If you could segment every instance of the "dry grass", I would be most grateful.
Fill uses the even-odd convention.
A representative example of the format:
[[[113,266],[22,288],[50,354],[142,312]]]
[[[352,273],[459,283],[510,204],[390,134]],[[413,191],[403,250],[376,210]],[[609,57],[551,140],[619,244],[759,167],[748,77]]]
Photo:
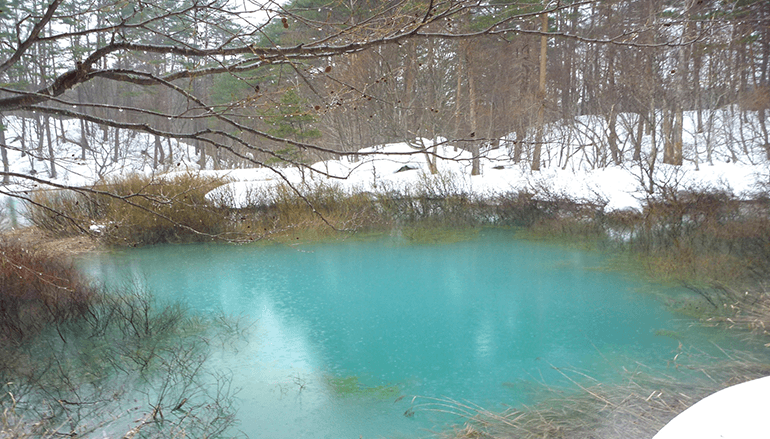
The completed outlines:
[[[48,191],[36,193],[33,200],[36,204],[28,209],[29,220],[33,225],[57,237],[67,237],[87,235],[97,235],[103,242],[114,245],[142,245],[159,243],[213,240],[224,232],[223,209],[205,198],[208,192],[226,182],[224,180],[199,176],[195,174],[181,174],[170,177],[149,177],[134,175],[102,182],[87,192]]]
[[[297,239],[307,240],[322,239],[342,233],[359,232],[370,230],[382,230],[389,227],[389,219],[381,214],[374,199],[369,194],[361,193],[348,194],[336,185],[324,184],[318,184],[299,188],[281,185],[249,194],[246,208],[232,211],[230,218],[233,234],[254,239],[268,238],[280,240]]]
[[[770,203],[766,200],[741,201],[730,194],[717,191],[684,191],[648,201],[643,214],[634,231],[630,247],[645,258],[651,271],[665,278],[677,278],[692,282],[707,283],[717,281],[723,284],[738,283],[765,278],[770,271]]]
[[[334,184],[321,183],[293,186],[281,185],[254,191],[247,196],[246,206],[239,209],[229,208],[233,197],[226,190],[220,191],[217,200],[206,199],[205,195],[226,181],[191,174],[162,178],[156,177],[130,176],[101,183],[90,192],[41,191],[34,195],[35,205],[28,206],[29,218],[34,225],[56,237],[95,235],[106,244],[127,246],[172,242],[220,240],[241,242],[265,239],[292,240],[326,239],[342,233],[379,232],[402,228],[438,229],[467,228],[489,225],[502,226],[535,227],[540,236],[584,236],[589,230],[595,234],[601,231],[601,223],[593,220],[603,215],[603,205],[599,203],[576,202],[550,194],[536,194],[525,191],[499,194],[489,199],[482,199],[456,186],[448,179],[424,179],[410,189],[381,193],[349,192]]]
[[[770,348],[770,295],[767,286],[763,284],[753,289],[739,289],[727,287],[716,288],[706,291],[700,291],[701,294],[711,294],[710,300],[716,309],[712,311],[710,316],[703,319],[706,324],[721,326],[730,330],[734,330],[752,334],[757,336],[763,341],[766,348]]]
[[[770,374],[770,364],[747,354],[730,353],[730,357],[717,362],[713,359],[694,358],[690,364],[682,363],[685,355],[677,356],[668,375],[655,374],[640,365],[635,371],[624,371],[624,382],[617,384],[605,384],[594,381],[583,372],[560,370],[566,384],[562,387],[542,386],[536,398],[539,402],[535,405],[509,409],[501,412],[490,411],[469,403],[448,399],[416,398],[413,410],[435,411],[459,416],[464,421],[443,435],[447,438],[458,439],[482,438],[487,439],[540,439],[544,438],[563,439],[607,439],[611,438],[634,439],[649,439],[678,414],[704,397],[723,388]]]
[[[226,181],[220,179],[204,177],[194,174],[183,174],[168,178],[150,178],[135,176],[109,181],[105,186],[118,197],[101,198],[98,203],[104,214],[99,222],[105,226],[103,233],[112,242],[152,244],[162,242],[178,242],[213,239],[222,231],[221,211],[204,197],[207,193]]]

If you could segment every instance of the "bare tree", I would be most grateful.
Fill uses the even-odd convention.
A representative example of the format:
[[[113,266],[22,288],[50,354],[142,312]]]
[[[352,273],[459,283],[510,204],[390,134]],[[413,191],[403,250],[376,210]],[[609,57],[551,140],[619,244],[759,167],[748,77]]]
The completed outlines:
[[[540,102],[538,113],[536,126],[537,134],[535,140],[534,150],[532,159],[531,168],[534,171],[540,170],[541,155],[543,134],[545,119],[545,108],[547,99],[546,94],[547,60],[547,46],[548,14],[544,12],[540,15],[541,21],[541,25],[540,60],[539,76],[538,99]]]
[[[761,31],[766,15],[760,1],[727,5],[707,1],[692,14],[692,3],[671,6],[671,14],[659,0],[605,4],[596,0],[532,4],[509,1],[456,0],[313,2],[240,2],[237,7],[224,0],[197,0],[129,4],[113,0],[90,2],[54,0],[43,6],[29,1],[17,0],[18,8],[0,14],[0,26],[10,37],[0,48],[0,111],[6,116],[78,119],[81,123],[81,150],[96,149],[87,132],[109,134],[118,160],[125,132],[149,133],[156,163],[163,160],[161,144],[172,140],[197,147],[200,166],[271,166],[275,163],[308,166],[296,157],[328,157],[355,154],[360,147],[376,142],[440,136],[474,151],[484,142],[494,144],[499,137],[516,132],[515,157],[521,158],[523,139],[535,137],[531,168],[537,171],[542,160],[542,126],[556,115],[604,114],[613,121],[604,141],[614,162],[623,161],[614,124],[616,114],[631,110],[641,115],[636,126],[655,129],[658,111],[675,95],[683,107],[675,110],[674,133],[682,130],[681,113],[693,106],[685,99],[692,44],[727,38],[732,52],[724,59],[718,50],[699,52],[697,65],[731,66],[733,73],[718,76],[708,93],[737,99],[737,90],[767,82],[767,31]],[[272,133],[263,117],[289,88],[303,95],[302,114],[312,116],[325,137],[301,140]],[[639,78],[633,99],[620,99],[614,94],[629,90],[626,63],[631,55]],[[51,141],[47,153],[36,154],[49,162],[49,175],[34,177],[45,182],[59,167]],[[545,112],[547,90],[556,90],[561,111]],[[541,40],[540,66],[537,76],[530,50],[534,41]],[[677,59],[678,74],[664,74],[665,59]],[[18,182],[31,177],[6,169],[3,178]],[[747,36],[759,35],[749,46],[755,56],[735,42]],[[511,54],[515,62],[495,62],[492,53]],[[560,75],[546,73],[554,64],[568,70]],[[45,138],[51,124],[39,124],[39,138]],[[639,157],[642,135],[637,131],[634,155]],[[581,65],[571,52],[589,55]],[[530,137],[528,127],[538,130]]]

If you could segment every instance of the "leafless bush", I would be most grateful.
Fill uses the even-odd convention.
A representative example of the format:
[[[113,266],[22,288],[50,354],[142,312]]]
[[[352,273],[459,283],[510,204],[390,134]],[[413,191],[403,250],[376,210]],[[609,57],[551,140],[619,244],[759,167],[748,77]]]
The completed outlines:
[[[217,437],[231,432],[235,413],[230,377],[207,369],[210,344],[219,341],[225,346],[239,339],[245,329],[239,322],[222,317],[210,318],[195,315],[180,304],[159,304],[147,293],[132,287],[116,292],[104,292],[81,281],[75,270],[58,258],[33,253],[2,241],[0,248],[0,307],[3,313],[0,317],[0,382],[7,384],[0,395],[0,424],[3,437],[107,436],[112,437]]]
[[[43,254],[8,238],[0,237],[0,325],[0,342],[11,344],[36,335],[45,328],[51,326],[57,327],[72,319],[82,317],[90,312],[97,294],[82,278],[73,265],[62,259]]]
[[[634,232],[630,243],[632,247],[643,254],[652,268],[667,276],[666,271],[682,280],[705,282],[716,280],[722,283],[742,282],[764,278],[770,271],[770,204],[760,199],[747,201],[739,199],[726,190],[697,189],[670,191],[659,197],[649,199],[646,204],[642,220]]]
[[[29,221],[38,228],[59,236],[71,236],[96,231],[103,240],[111,244],[124,245],[142,245],[169,242],[202,241],[216,239],[224,230],[223,213],[221,208],[205,198],[207,193],[218,186],[224,184],[224,180],[189,174],[182,174],[170,177],[150,177],[134,175],[112,179],[101,183],[92,189],[76,193],[60,191],[43,191],[35,194],[27,209]]]

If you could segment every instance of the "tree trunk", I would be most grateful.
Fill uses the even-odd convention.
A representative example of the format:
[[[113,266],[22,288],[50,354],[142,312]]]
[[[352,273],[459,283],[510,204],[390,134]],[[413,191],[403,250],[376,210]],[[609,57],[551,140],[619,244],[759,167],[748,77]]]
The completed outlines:
[[[471,175],[480,175],[480,156],[479,142],[474,138],[477,134],[477,124],[476,93],[475,80],[472,71],[472,64],[470,61],[470,50],[468,45],[468,49],[466,52],[466,69],[468,76],[469,99],[468,99],[470,123],[471,150],[472,158],[472,164]]]
[[[86,160],[86,150],[90,149],[88,144],[86,124],[85,120],[80,119],[80,136],[81,156],[81,160]]]
[[[537,131],[534,147],[531,166],[531,170],[535,171],[539,171],[540,167],[542,147],[544,122],[544,116],[546,100],[546,87],[547,45],[547,36],[544,33],[541,38],[540,65],[538,100],[540,101],[537,118]],[[548,32],[548,15],[544,12],[541,16],[541,29],[543,33]]]
[[[438,117],[440,105],[437,98],[436,88],[441,83],[437,84],[436,60],[435,55],[436,49],[434,39],[429,39],[427,43],[427,58],[426,63],[428,70],[429,79],[426,90],[428,105],[423,106],[430,109],[425,117],[426,111],[422,112],[422,118],[426,122],[419,124],[425,129],[423,136],[432,139],[435,143],[437,136],[437,132],[443,131],[443,126],[439,127],[437,117]],[[436,112],[434,115],[434,108]]]
[[[679,166],[683,165],[683,111],[681,103],[677,103],[677,107],[675,112],[674,119],[672,139],[672,158],[671,164]]]
[[[578,70],[574,64],[575,52],[575,40],[571,39],[567,39],[563,42],[566,48],[563,71],[566,72],[567,79],[565,84],[561,84],[562,88],[562,117],[565,119],[572,117],[575,109],[572,104],[573,96],[578,92],[575,90],[576,78]],[[574,6],[570,12],[571,17],[570,22],[570,32],[577,35],[578,23],[578,19],[579,15],[577,6]]]
[[[647,168],[649,175],[649,184],[648,193],[653,195],[655,186],[654,177],[654,170],[655,170],[658,153],[657,142],[657,122],[655,108],[655,99],[653,94],[650,100],[650,119],[648,124],[648,128],[650,131],[651,140],[650,153],[647,164]],[[643,162],[641,166],[645,166]]]
[[[615,51],[612,47],[609,49],[608,60],[607,84],[610,104],[609,114],[607,115],[608,131],[608,142],[612,160],[615,165],[620,165],[621,161],[620,152],[618,146],[618,139],[616,127],[617,121],[616,107],[617,95],[615,84]]]
[[[766,120],[766,112],[770,103],[770,83],[768,70],[770,69],[770,31],[766,25],[763,29],[762,48],[763,60],[760,66],[759,82],[758,91],[762,97],[761,98],[760,107],[758,113],[760,128],[763,134],[763,146],[768,160],[770,160],[770,138],[768,131]],[[770,8],[766,3],[763,16],[766,18],[770,17]]]
[[[693,72],[691,86],[696,113],[696,133],[703,133],[704,130],[703,125],[703,99],[701,93],[701,76],[703,57],[701,50],[703,50],[697,46],[693,46]]]
[[[610,109],[608,117],[608,141],[611,154],[612,160],[615,165],[620,165],[621,163],[620,152],[618,146],[618,138],[616,129],[617,117],[615,111],[615,105],[613,104]]]
[[[683,114],[685,101],[687,97],[686,88],[688,77],[689,64],[688,47],[685,43],[689,37],[690,19],[690,10],[694,0],[688,0],[685,5],[684,17],[685,23],[682,32],[681,40],[682,44],[679,48],[679,57],[678,80],[676,93],[676,97],[674,101],[674,118],[672,138],[670,162],[666,162],[674,165],[681,166],[683,162]]]
[[[215,147],[210,155],[210,156],[212,160],[212,169],[217,170],[221,169],[221,161],[220,163],[221,157],[220,158],[221,153],[221,149]],[[300,167],[303,171],[303,178],[304,176],[304,167]],[[307,159],[299,159],[303,161]],[[311,172],[311,176],[312,178],[312,174]]]
[[[56,120],[58,120],[59,124],[59,132],[62,134],[56,136],[57,139],[61,138],[63,142],[65,139],[65,131],[63,123],[63,118],[61,117],[57,117]],[[54,122],[54,127],[56,126]]]
[[[22,158],[26,156],[27,154],[26,138],[27,132],[26,134],[27,128],[26,119],[25,117],[21,117],[21,133],[20,137],[21,151],[21,156]]]
[[[455,124],[454,131],[455,139],[458,140],[462,138],[461,132],[462,118],[461,120],[462,98],[462,82],[465,72],[465,51],[464,46],[468,42],[462,42],[459,44],[463,45],[463,55],[458,56],[459,60],[457,68],[456,78],[455,103],[455,109],[454,120]],[[456,141],[454,151],[457,152],[457,143]]]
[[[652,180],[652,173],[655,168],[656,163],[658,159],[658,126],[657,117],[655,113],[655,96],[654,94],[651,100],[650,98],[650,120],[647,125],[650,132],[650,156],[648,157],[650,172],[650,193],[653,193],[654,183]]]
[[[120,130],[119,128],[115,128],[114,132],[113,147],[113,163],[117,163],[119,159],[120,143]]]
[[[520,162],[522,153],[524,138],[526,131],[522,126],[521,123],[518,123],[515,128],[515,141],[513,151],[513,162],[517,164]]]
[[[758,112],[758,117],[760,125],[761,130],[763,134],[764,139],[763,146],[766,153],[766,158],[770,161],[770,138],[768,135],[768,131],[766,123],[766,108],[761,108]]]
[[[153,163],[152,168],[157,169],[158,162],[164,162],[164,152],[162,146],[160,137],[156,134],[154,137],[154,144]]]
[[[8,174],[10,170],[8,155],[6,146],[5,127],[2,115],[0,115],[0,154],[2,161],[3,170],[4,174],[2,180],[2,184],[6,185],[10,183],[10,178]]]
[[[89,147],[87,136],[87,123],[84,119],[80,119],[80,132],[81,160],[86,160],[86,151]],[[82,106],[83,100],[83,87],[78,87],[77,92],[78,101]]]
[[[37,156],[37,161],[44,161],[44,155],[43,151],[45,142],[45,137],[44,133],[45,129],[41,121],[41,117],[38,115],[37,114],[35,118],[36,132],[37,136],[38,135]]]
[[[416,96],[414,88],[417,66],[417,45],[415,39],[410,39],[406,46],[408,50],[405,81],[405,86],[403,99],[406,109],[405,118],[400,121],[400,127],[404,132],[404,138],[410,138],[415,136],[414,128],[415,124],[415,111],[414,107]]]
[[[670,109],[666,108],[663,113],[662,120],[662,133],[664,145],[663,163],[670,164],[674,164],[674,150],[672,132],[673,132],[672,121],[672,113]]]
[[[643,114],[639,112],[637,119],[637,125],[636,127],[637,131],[636,135],[634,139],[634,146],[633,159],[636,163],[641,159],[642,141],[644,133],[644,129],[645,123]]]
[[[44,126],[48,147],[49,171],[49,175],[51,179],[57,178],[57,174],[55,162],[55,156],[51,134],[49,117],[46,115],[44,118]]]
[[[199,151],[199,158],[198,162],[199,168],[200,170],[204,170],[206,167],[206,151],[205,144],[197,139],[196,139],[195,143],[196,143],[198,151]]]

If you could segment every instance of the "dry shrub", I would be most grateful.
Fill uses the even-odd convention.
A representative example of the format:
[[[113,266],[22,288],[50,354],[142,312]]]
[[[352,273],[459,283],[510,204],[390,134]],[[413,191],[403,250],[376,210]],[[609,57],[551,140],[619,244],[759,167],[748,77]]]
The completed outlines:
[[[189,173],[177,175],[169,178],[156,178],[140,176],[132,176],[107,182],[106,186],[116,197],[101,198],[101,203],[104,214],[100,222],[105,226],[103,233],[108,237],[108,241],[115,243],[136,243],[147,244],[209,240],[214,238],[225,230],[221,209],[205,198],[206,193],[227,182],[221,179]]]
[[[501,224],[506,225],[521,227],[531,226],[543,217],[544,214],[534,193],[529,191],[521,191],[517,192],[510,192],[497,195],[492,201],[496,207],[496,214]]]
[[[232,231],[243,239],[256,239],[268,237],[275,239],[319,239],[341,232],[347,232],[386,228],[388,224],[387,218],[383,216],[371,194],[358,193],[349,194],[336,184],[319,184],[296,187],[283,184],[250,193],[247,207],[231,211]]]
[[[202,176],[195,174],[180,174],[173,176],[160,177],[132,175],[102,182],[89,191],[47,191],[36,194],[29,210],[29,218],[33,225],[59,236],[68,236],[90,232],[85,227],[93,227],[107,243],[122,245],[152,244],[170,242],[202,241],[214,239],[225,230],[222,208],[206,199],[205,194],[226,182],[221,179]]]
[[[420,192],[414,192],[398,193],[394,192],[384,195],[378,195],[377,201],[383,212],[392,222],[400,227],[407,227],[414,226],[443,228],[476,226],[484,222],[484,208],[471,197],[465,194],[457,194],[444,197],[434,196],[428,193]]]
[[[453,173],[439,173],[432,175],[423,173],[414,185],[398,190],[393,190],[377,195],[376,200],[382,211],[392,222],[397,227],[445,228],[463,228],[477,226],[488,221],[488,206],[459,184],[460,179],[455,178]]]
[[[68,237],[88,233],[86,227],[102,215],[98,202],[98,198],[87,193],[61,190],[36,191],[31,197],[31,202],[25,212],[28,221],[37,228],[58,237]]]
[[[127,286],[125,290],[102,292],[90,311],[80,318],[74,318],[38,336],[10,346],[0,344],[0,377],[5,385],[0,396],[0,437],[93,437],[97,436],[162,438],[181,437],[223,437],[235,421],[235,410],[230,376],[215,371],[208,363],[212,346],[233,347],[248,329],[238,320],[221,315],[208,317],[191,313],[184,305],[159,303],[146,291]]]
[[[60,256],[54,256],[37,252],[29,247],[3,237],[0,241],[0,326],[0,344],[11,343],[33,336],[50,325],[57,325],[90,312],[96,292],[88,285],[73,265]]]
[[[605,211],[606,201],[600,199],[588,200],[574,200],[562,194],[556,194],[541,189],[537,193],[521,192],[497,196],[496,202],[503,225],[521,226],[526,227],[526,231],[522,236],[538,239],[554,239],[567,242],[584,242],[589,243],[605,238]]]
[[[447,228],[475,226],[485,222],[490,206],[474,201],[468,194],[454,191],[445,184],[431,182],[403,191],[393,191],[381,193],[349,192],[334,184],[321,184],[297,186],[279,185],[250,194],[248,207],[232,214],[238,223],[237,231],[244,233],[255,231],[273,238],[295,237],[310,238],[322,238],[340,232],[356,232],[381,231],[397,228],[418,226]]]
[[[553,217],[542,219],[531,225],[527,230],[525,236],[541,239],[556,240],[564,242],[582,242],[587,245],[592,243],[605,237],[605,232],[602,223],[589,218],[577,217]]]
[[[652,272],[671,279],[708,282],[718,280],[723,283],[736,283],[766,277],[770,270],[770,204],[761,200],[743,201],[724,191],[692,190],[676,193],[669,193],[660,199],[648,200],[641,223],[633,234],[630,245],[642,254]]]
[[[252,233],[276,238],[289,237],[325,237],[340,231],[352,232],[381,231],[396,228],[404,230],[413,229],[419,235],[425,235],[431,230],[441,231],[471,228],[485,225],[526,227],[540,224],[544,234],[552,235],[557,233],[561,236],[572,233],[582,236],[588,228],[595,235],[598,229],[592,219],[603,214],[603,205],[589,202],[577,202],[564,198],[548,198],[524,191],[500,194],[488,199],[479,198],[441,178],[426,177],[413,187],[403,190],[378,193],[356,192],[349,193],[336,185],[322,184],[295,187],[280,185],[250,193],[248,207],[231,213],[231,219],[236,224],[235,229],[242,234]],[[580,229],[575,231],[570,232],[570,228]]]
[[[380,193],[349,192],[334,184],[279,185],[251,193],[247,207],[239,209],[228,208],[226,190],[216,202],[204,196],[224,181],[192,175],[179,175],[170,178],[130,177],[105,183],[92,192],[40,192],[34,197],[38,205],[29,210],[33,224],[60,235],[89,233],[86,227],[94,224],[104,240],[110,244],[129,245],[221,239],[235,241],[274,239],[321,239],[343,232],[381,231],[396,228],[420,227],[426,229],[468,228],[486,225],[526,227],[531,237],[580,241],[620,241],[643,256],[648,266],[663,276],[671,275],[693,279],[716,277],[732,281],[747,276],[761,276],[770,271],[770,201],[761,198],[750,202],[738,200],[729,192],[712,190],[662,191],[662,196],[648,201],[642,214],[605,212],[606,199],[576,200],[540,188],[480,198],[455,185],[452,178],[427,176],[410,189]]]
[[[659,281],[677,283],[683,282],[698,285],[708,285],[716,282],[723,283],[740,283],[746,280],[747,272],[746,261],[736,256],[717,252],[700,252],[689,246],[683,246],[678,248],[668,249],[663,249],[643,254],[639,258],[643,267]]]

